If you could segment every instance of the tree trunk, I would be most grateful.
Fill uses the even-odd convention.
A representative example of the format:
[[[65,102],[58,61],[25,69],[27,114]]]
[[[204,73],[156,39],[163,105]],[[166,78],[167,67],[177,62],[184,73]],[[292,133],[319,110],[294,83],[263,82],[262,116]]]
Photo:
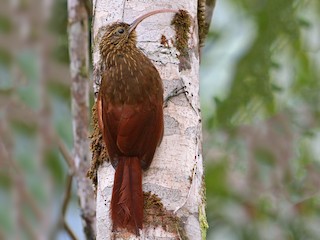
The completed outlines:
[[[97,69],[99,64],[99,30],[104,26],[116,21],[131,22],[140,15],[153,10],[166,8],[173,9],[184,9],[190,14],[192,18],[186,56],[182,56],[176,48],[175,37],[176,33],[171,23],[174,14],[170,13],[159,14],[145,20],[137,27],[138,45],[142,50],[152,61],[158,70],[164,83],[165,97],[171,92],[184,86],[187,92],[171,99],[164,109],[165,129],[163,140],[156,153],[150,169],[143,173],[143,188],[145,201],[144,226],[141,237],[151,239],[165,238],[170,239],[190,239],[195,240],[204,238],[207,226],[205,214],[204,184],[201,145],[201,118],[199,100],[199,63],[197,13],[197,1],[183,0],[176,3],[168,0],[164,1],[127,1],[95,0],[93,7],[94,14],[93,35],[93,60],[94,68]],[[109,207],[113,185],[114,169],[106,160],[98,169],[97,200],[97,240],[116,238],[130,239],[135,237],[127,234],[112,233],[112,225],[109,213]],[[94,79],[100,79],[95,70]],[[94,85],[95,94],[100,86]],[[99,85],[99,80],[94,82]],[[183,26],[177,26],[178,29]]]
[[[88,135],[89,121],[89,76],[88,71],[89,55],[88,42],[89,38],[88,23],[88,14],[84,5],[85,1],[77,0],[68,0],[69,38],[69,45],[70,67],[72,82],[71,90],[72,100],[73,135],[74,139],[74,146],[73,157],[75,169],[72,169],[77,183],[77,190],[81,212],[81,216],[83,221],[85,234],[87,239],[94,239],[96,234],[95,228],[96,224],[95,215],[95,202],[93,189],[91,181],[86,176],[88,170],[90,166],[90,156]]]

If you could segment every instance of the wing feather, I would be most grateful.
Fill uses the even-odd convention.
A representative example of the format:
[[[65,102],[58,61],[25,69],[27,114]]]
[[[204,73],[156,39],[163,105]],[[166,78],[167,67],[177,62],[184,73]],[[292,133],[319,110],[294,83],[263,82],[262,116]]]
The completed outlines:
[[[155,151],[161,140],[163,132],[163,121],[162,104],[151,104],[149,103],[132,105],[114,106],[110,104],[108,107],[104,107],[105,103],[102,99],[102,106],[105,111],[103,113],[104,137],[110,156],[119,156],[123,155],[128,156],[137,156],[141,159],[143,168],[148,168],[152,160]]]

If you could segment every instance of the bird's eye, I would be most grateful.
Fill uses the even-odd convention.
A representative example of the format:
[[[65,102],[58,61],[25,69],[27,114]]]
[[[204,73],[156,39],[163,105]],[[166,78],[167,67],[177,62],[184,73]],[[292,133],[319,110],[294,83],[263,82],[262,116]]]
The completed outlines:
[[[117,32],[120,34],[124,33],[124,29],[123,28],[119,28]]]

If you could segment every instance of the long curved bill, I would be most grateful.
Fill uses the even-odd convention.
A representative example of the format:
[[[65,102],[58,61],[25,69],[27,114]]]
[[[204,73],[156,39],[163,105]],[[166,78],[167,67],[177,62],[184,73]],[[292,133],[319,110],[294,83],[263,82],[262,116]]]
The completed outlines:
[[[178,10],[168,9],[161,9],[153,11],[152,11],[145,14],[139,17],[130,24],[129,33],[129,34],[137,27],[140,22],[149,17],[156,14],[162,13],[173,12],[171,13],[176,13],[180,12]]]

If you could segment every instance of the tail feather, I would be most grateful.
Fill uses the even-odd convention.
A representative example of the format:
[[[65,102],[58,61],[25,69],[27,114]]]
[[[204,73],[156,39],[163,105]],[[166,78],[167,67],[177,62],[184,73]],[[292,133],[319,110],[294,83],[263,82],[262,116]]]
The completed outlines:
[[[143,203],[142,180],[142,173],[139,159],[136,157],[126,157],[120,159],[115,173],[114,184],[111,202],[111,216],[113,223],[113,229],[124,228],[133,233],[139,236],[139,229],[142,229],[143,215]]]

